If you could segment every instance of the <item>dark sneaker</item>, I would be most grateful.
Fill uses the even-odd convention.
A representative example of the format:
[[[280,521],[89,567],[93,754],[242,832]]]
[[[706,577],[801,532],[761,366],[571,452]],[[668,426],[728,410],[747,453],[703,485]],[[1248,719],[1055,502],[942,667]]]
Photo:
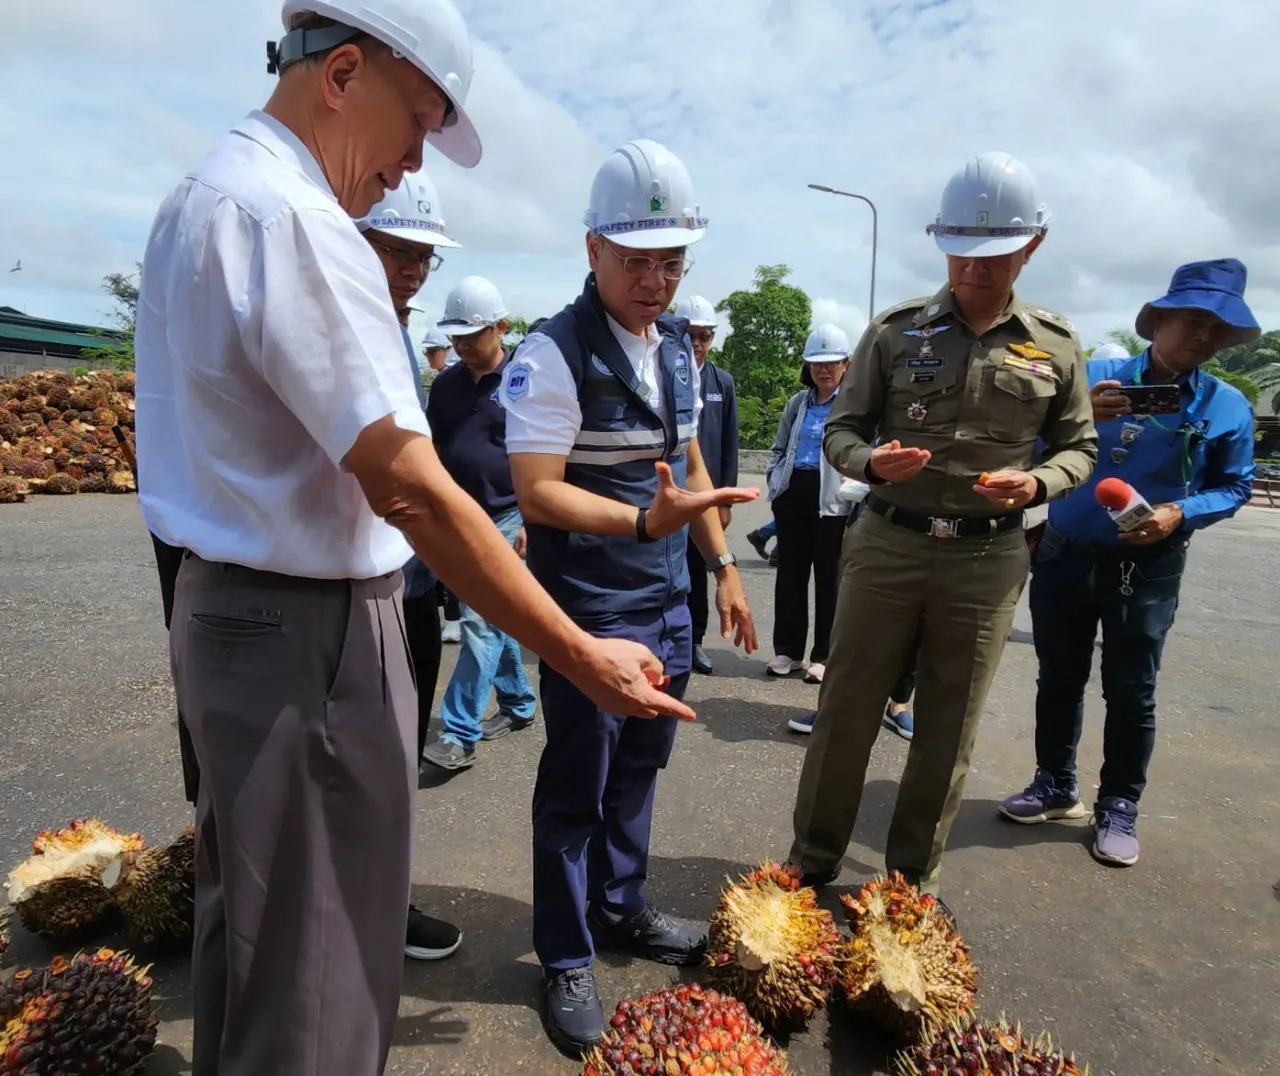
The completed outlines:
[[[704,675],[710,675],[713,671],[713,663],[709,657],[700,645],[693,646],[692,666],[693,670]]]
[[[423,757],[426,762],[438,768],[453,771],[468,768],[474,764],[476,751],[474,745],[463,745],[452,740],[441,739],[427,746],[424,751]]]
[[[439,960],[444,959],[456,952],[462,942],[462,933],[457,927],[424,914],[411,905],[408,914],[405,950],[405,955],[411,959],[420,960]]]
[[[762,559],[768,560],[767,544],[769,540],[761,537],[758,530],[748,533],[746,537],[749,543],[760,557]]]
[[[778,554],[776,548],[768,554],[767,560],[768,566],[775,568],[778,566]]]
[[[615,916],[594,905],[588,910],[588,924],[597,936],[641,957],[660,964],[675,966],[692,966],[700,964],[707,945],[707,933],[700,928],[680,923],[649,905],[639,914],[626,919]]]
[[[827,869],[810,871],[806,872],[801,867],[801,876],[800,880],[802,887],[819,889],[835,881],[840,875],[842,868],[842,864],[838,862],[835,866]],[[785,866],[789,868],[793,865],[789,860]]]
[[[601,1040],[604,1029],[604,1016],[592,967],[588,966],[560,971],[544,970],[543,999],[542,1014],[544,1027],[549,1038],[557,1048],[572,1057],[579,1057]]]
[[[1024,824],[1033,824],[1062,819],[1077,819],[1085,816],[1086,810],[1079,797],[1078,789],[1074,782],[1065,787],[1057,784],[1052,776],[1038,769],[1032,783],[1021,793],[1006,798],[998,807],[1000,814],[1012,821]]]
[[[883,726],[896,734],[905,740],[909,741],[913,739],[914,731],[914,721],[912,711],[908,709],[894,713],[890,707],[887,707],[882,721]]]
[[[1136,835],[1137,805],[1124,799],[1109,797],[1102,800],[1096,805],[1092,824],[1096,831],[1091,851],[1095,859],[1106,864],[1122,866],[1132,866],[1138,861],[1140,850]]]
[[[482,741],[491,741],[500,739],[511,733],[525,730],[533,725],[533,719],[520,719],[505,711],[500,711],[481,723]]]
[[[792,731],[803,734],[811,734],[818,715],[816,711],[799,717],[788,720],[788,728]]]

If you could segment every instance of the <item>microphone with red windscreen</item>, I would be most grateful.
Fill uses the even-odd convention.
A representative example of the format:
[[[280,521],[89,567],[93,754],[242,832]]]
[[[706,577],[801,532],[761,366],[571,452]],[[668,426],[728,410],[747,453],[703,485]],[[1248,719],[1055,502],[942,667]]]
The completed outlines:
[[[1154,511],[1149,502],[1128,483],[1115,476],[1101,479],[1095,487],[1095,499],[1108,513],[1121,531],[1129,531],[1138,527],[1154,515]]]

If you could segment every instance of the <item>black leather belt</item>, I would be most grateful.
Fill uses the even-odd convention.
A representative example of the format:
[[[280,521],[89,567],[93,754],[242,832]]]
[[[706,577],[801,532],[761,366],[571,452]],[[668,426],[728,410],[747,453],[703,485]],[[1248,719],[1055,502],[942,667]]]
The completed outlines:
[[[866,502],[869,508],[893,525],[938,538],[958,538],[988,536],[1010,530],[1022,528],[1024,515],[1021,510],[992,517],[956,517],[928,516],[908,511],[892,505],[871,493]]]

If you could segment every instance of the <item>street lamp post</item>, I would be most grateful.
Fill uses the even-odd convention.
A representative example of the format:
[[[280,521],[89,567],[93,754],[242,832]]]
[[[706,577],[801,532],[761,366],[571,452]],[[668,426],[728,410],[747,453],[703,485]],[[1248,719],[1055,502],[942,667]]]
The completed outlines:
[[[876,312],[875,301],[876,269],[878,242],[878,214],[874,202],[869,198],[863,195],[836,189],[828,186],[810,183],[808,188],[821,192],[856,199],[866,203],[871,209],[873,220],[873,242],[871,262],[870,293],[868,316],[869,321],[873,320]]]

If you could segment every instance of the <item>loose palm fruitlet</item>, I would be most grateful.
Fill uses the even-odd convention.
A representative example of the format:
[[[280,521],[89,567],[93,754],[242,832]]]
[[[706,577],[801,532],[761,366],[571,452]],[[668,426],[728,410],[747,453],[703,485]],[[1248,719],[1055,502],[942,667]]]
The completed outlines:
[[[193,933],[195,840],[193,827],[187,827],[175,842],[164,847],[122,851],[103,871],[102,879],[112,902],[122,913],[131,936],[142,945],[179,945],[189,942]]]
[[[707,961],[714,983],[743,1001],[752,1015],[771,1031],[801,1028],[827,1000],[836,981],[836,965],[842,938],[831,914],[818,906],[813,888],[801,888],[799,868],[767,863],[724,891],[711,918]]]
[[[151,1001],[152,981],[146,968],[139,968],[127,954],[103,948],[92,955],[79,952],[69,960],[57,956],[46,969],[17,971],[0,989],[0,1076],[123,1076],[139,1072],[154,1049],[158,1018]]]
[[[933,1030],[968,1017],[974,1010],[975,973],[965,942],[931,895],[922,894],[895,871],[889,878],[878,878],[863,886],[856,897],[845,894],[841,899],[853,936],[844,949],[838,978],[852,1008],[909,1042],[921,1041]]]
[[[146,846],[139,834],[122,834],[97,819],[77,819],[69,827],[55,831],[42,831],[32,843],[34,855],[13,869],[6,879],[7,897],[24,926],[33,933],[58,941],[73,940],[96,925],[110,908],[111,896],[101,879],[102,871],[122,853],[141,849]]]
[[[763,1036],[762,1030],[740,1001],[692,984],[681,984],[635,1001],[620,1001],[600,1044],[586,1056],[581,1076],[789,1076],[785,1056]]]
[[[898,1076],[1054,1076],[1088,1076],[1088,1066],[1082,1068],[1073,1057],[1055,1048],[1047,1033],[1030,1039],[1021,1029],[1004,1021],[986,1022],[974,1021],[956,1023],[944,1030],[935,1032],[929,1040],[899,1055],[895,1066]]]

